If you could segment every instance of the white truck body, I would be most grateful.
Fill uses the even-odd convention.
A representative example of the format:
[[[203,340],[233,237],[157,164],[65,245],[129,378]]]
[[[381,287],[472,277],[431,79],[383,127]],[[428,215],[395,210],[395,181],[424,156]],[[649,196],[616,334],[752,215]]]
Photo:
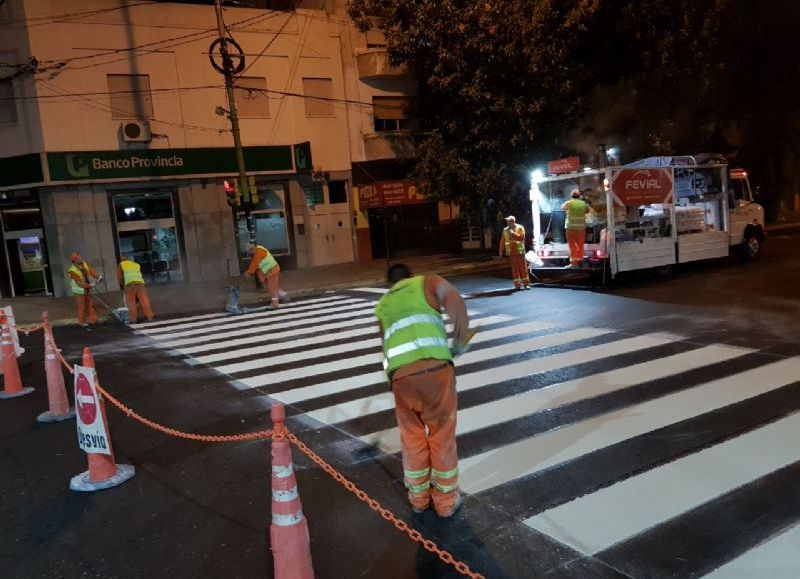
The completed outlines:
[[[587,217],[585,255],[580,269],[597,271],[607,267],[613,277],[620,272],[652,268],[661,268],[699,260],[726,257],[734,247],[750,260],[756,256],[764,237],[764,209],[754,202],[746,171],[729,169],[728,165],[717,158],[686,157],[649,157],[628,165],[586,170],[578,172],[533,179],[530,195],[533,219],[533,254],[528,253],[532,271],[558,268],[569,261],[569,251],[564,234],[564,213],[560,206],[570,198],[571,191],[577,188],[592,210]]]

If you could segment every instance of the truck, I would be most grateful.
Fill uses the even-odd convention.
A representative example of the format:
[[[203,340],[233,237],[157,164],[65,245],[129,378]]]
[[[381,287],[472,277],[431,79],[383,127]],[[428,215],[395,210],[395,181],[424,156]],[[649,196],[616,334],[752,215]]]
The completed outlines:
[[[669,272],[674,265],[736,254],[749,261],[756,258],[765,239],[763,208],[754,201],[746,169],[729,168],[727,160],[719,155],[701,154],[697,155],[650,157],[626,165],[580,169],[577,163],[552,162],[547,166],[555,168],[556,174],[545,175],[535,171],[531,179],[530,197],[533,220],[533,248],[526,256],[530,272],[537,281],[541,272],[561,270],[575,272],[576,268],[564,269],[569,263],[569,249],[565,238],[563,204],[576,188],[591,209],[587,217],[584,256],[577,270],[593,274],[604,283],[624,272],[647,269]]]

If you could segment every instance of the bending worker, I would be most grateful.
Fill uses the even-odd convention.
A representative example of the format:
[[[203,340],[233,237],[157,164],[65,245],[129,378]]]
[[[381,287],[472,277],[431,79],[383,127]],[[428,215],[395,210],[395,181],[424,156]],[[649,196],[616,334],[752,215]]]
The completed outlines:
[[[580,190],[576,188],[571,191],[571,198],[564,203],[560,208],[566,213],[565,218],[565,222],[566,236],[569,248],[570,260],[570,264],[566,268],[578,268],[584,256],[584,247],[586,234],[585,230],[586,226],[586,216],[590,211],[588,204],[580,198]]]
[[[512,274],[515,289],[529,289],[530,282],[524,256],[525,252],[525,230],[523,226],[516,223],[514,215],[506,217],[507,225],[504,229],[499,245],[499,254],[501,258],[504,255],[510,258]]]
[[[125,255],[119,264],[117,271],[117,277],[121,288],[124,288],[129,323],[137,323],[137,311],[136,300],[140,302],[144,314],[149,322],[154,318],[144,281],[141,272],[141,266],[132,260],[129,256]]]
[[[98,319],[93,303],[93,299],[91,293],[94,284],[92,280],[98,278],[96,270],[89,265],[81,256],[79,252],[73,252],[71,255],[71,265],[68,272],[72,294],[76,297],[78,323],[86,327],[91,323],[96,323]]]
[[[258,279],[271,295],[271,309],[277,309],[279,305],[280,295],[279,279],[280,267],[276,260],[266,248],[260,245],[248,243],[248,255],[252,255],[251,261],[245,273],[246,277],[251,277],[257,273]]]
[[[468,339],[468,318],[465,304],[458,291],[439,275],[413,276],[405,265],[395,264],[388,270],[388,278],[393,287],[377,304],[375,312],[380,324],[385,359],[384,364],[394,397],[396,416],[400,433],[405,484],[413,511],[420,514],[432,505],[439,517],[450,517],[462,505],[458,481],[458,462],[456,444],[456,424],[457,402],[453,356],[465,352]],[[454,350],[449,349],[446,329],[440,312],[443,307],[454,326]]]

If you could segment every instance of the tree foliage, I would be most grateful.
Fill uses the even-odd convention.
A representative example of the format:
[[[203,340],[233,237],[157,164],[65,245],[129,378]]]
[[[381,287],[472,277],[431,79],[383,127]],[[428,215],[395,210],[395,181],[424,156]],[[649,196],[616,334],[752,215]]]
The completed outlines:
[[[490,199],[498,211],[509,208],[527,186],[527,175],[533,163],[578,151],[588,155],[599,142],[622,144],[626,160],[653,153],[685,154],[709,149],[739,155],[740,160],[771,167],[772,181],[787,180],[788,161],[796,156],[800,142],[794,92],[800,83],[800,66],[794,33],[800,24],[800,2],[790,0],[646,0],[498,0],[479,2],[464,0],[350,0],[349,13],[363,27],[379,27],[386,35],[391,62],[406,64],[418,81],[418,93],[411,111],[420,121],[422,130],[416,138],[416,179],[434,196],[478,207]],[[783,148],[770,159],[764,154],[767,135]]]

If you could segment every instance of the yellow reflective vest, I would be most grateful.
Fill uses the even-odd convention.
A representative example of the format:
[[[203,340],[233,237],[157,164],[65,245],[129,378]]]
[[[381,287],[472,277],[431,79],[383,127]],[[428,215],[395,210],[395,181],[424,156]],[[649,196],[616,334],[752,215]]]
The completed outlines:
[[[124,280],[124,285],[126,286],[132,283],[144,283],[143,277],[141,273],[141,266],[137,263],[130,260],[124,260],[120,262],[120,266],[123,272]]]

